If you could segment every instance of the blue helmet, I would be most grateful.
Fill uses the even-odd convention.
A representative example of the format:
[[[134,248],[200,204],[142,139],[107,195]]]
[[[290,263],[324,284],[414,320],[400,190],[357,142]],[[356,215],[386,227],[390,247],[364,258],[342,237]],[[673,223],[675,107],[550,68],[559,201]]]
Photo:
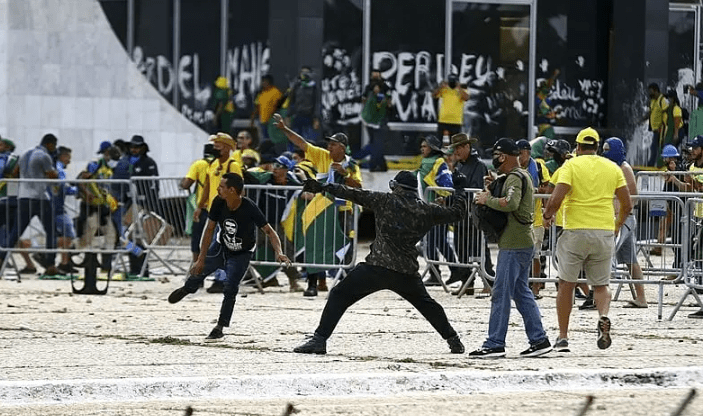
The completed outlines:
[[[693,140],[689,142],[689,146],[692,148],[701,147],[703,147],[703,135],[697,135]]]
[[[664,147],[662,151],[661,156],[661,157],[666,158],[676,158],[680,156],[679,152],[678,151],[675,146],[674,146],[670,144],[665,146]]]
[[[624,162],[626,157],[626,153],[625,148],[623,143],[620,138],[615,137],[611,137],[606,140],[603,145],[603,156],[614,162],[618,165],[620,165]]]

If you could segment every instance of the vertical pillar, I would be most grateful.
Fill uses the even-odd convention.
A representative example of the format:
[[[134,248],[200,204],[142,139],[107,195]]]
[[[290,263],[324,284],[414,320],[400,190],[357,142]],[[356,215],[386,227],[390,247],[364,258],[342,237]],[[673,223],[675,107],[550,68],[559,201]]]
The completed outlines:
[[[322,70],[322,58],[321,53],[323,38],[323,6],[324,0],[270,0],[269,34],[271,54],[271,72],[278,87],[284,90],[288,87],[288,81],[295,79],[301,66],[306,65],[312,67],[314,74],[314,78],[318,83]]]
[[[611,67],[609,79],[608,115],[609,127],[624,130],[624,135],[632,133],[641,121],[643,114],[642,109],[649,104],[646,94],[646,87],[649,83],[656,82],[664,89],[667,78],[668,58],[668,0],[644,0],[640,1],[620,0],[613,0],[613,31],[611,41]]]

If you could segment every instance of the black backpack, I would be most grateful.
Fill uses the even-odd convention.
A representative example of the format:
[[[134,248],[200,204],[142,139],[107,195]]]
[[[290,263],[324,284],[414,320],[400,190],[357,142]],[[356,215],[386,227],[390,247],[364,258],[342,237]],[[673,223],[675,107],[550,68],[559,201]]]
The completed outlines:
[[[479,205],[472,202],[471,214],[473,223],[479,230],[483,232],[487,241],[491,243],[497,243],[508,223],[508,213],[496,210],[485,205]],[[525,192],[528,185],[526,175],[512,172],[506,175],[502,175],[495,179],[488,187],[488,189],[493,197],[500,198],[503,187],[506,180],[509,175],[514,174],[520,176],[522,180],[522,194],[521,199],[524,198]],[[516,215],[515,217],[519,222],[525,225],[531,223],[521,221]]]

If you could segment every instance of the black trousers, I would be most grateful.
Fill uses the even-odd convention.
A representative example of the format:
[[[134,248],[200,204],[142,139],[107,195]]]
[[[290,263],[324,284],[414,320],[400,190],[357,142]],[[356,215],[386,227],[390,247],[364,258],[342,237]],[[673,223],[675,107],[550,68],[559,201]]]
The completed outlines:
[[[458,335],[449,322],[443,308],[429,295],[419,275],[404,274],[381,267],[360,263],[337,285],[330,291],[328,300],[324,308],[319,325],[315,332],[326,339],[330,337],[339,321],[347,309],[356,302],[371,294],[384,289],[391,290],[412,304],[429,322],[444,339]]]

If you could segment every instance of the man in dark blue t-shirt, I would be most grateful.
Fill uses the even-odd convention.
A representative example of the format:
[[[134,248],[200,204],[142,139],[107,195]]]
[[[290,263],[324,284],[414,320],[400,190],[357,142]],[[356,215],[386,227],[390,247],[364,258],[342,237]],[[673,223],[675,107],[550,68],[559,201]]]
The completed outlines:
[[[241,196],[243,185],[242,177],[234,173],[228,173],[223,176],[218,188],[218,195],[214,199],[209,210],[207,224],[201,242],[201,249],[197,260],[192,267],[185,285],[173,291],[167,300],[171,303],[177,303],[187,295],[196,292],[206,276],[221,268],[227,273],[218,323],[208,336],[205,341],[215,341],[223,338],[222,328],[229,326],[240,281],[248,269],[251,256],[256,247],[256,227],[260,228],[269,238],[277,260],[290,266],[291,262],[282,250],[279,237],[266,220],[260,209],[248,198]],[[218,224],[219,228],[217,243],[211,247],[211,241]]]

